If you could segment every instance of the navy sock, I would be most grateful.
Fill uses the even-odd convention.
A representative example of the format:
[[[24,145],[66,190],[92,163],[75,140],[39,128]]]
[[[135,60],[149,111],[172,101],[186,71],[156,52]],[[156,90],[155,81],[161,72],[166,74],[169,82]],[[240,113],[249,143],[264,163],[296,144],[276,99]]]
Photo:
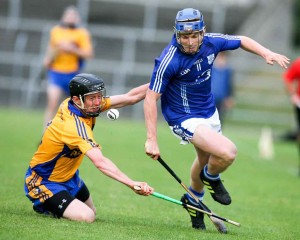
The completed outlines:
[[[204,196],[205,192],[204,190],[201,192],[200,193],[191,188],[191,187],[190,185],[189,190],[201,201],[203,201]],[[186,195],[189,201],[194,204],[197,205],[197,203],[195,199],[188,193]]]
[[[215,181],[220,179],[220,174],[214,175],[213,175],[208,172],[208,168],[206,164],[204,167],[204,173],[205,177],[211,180]]]

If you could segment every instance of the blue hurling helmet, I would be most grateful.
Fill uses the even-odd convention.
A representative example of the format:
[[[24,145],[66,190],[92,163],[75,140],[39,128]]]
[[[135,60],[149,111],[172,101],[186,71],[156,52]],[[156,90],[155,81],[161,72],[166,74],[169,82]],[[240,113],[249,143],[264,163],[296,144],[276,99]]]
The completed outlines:
[[[176,16],[175,23],[175,29],[176,35],[179,33],[186,33],[194,31],[203,31],[205,27],[203,16],[200,11],[192,8],[187,8],[178,12]]]

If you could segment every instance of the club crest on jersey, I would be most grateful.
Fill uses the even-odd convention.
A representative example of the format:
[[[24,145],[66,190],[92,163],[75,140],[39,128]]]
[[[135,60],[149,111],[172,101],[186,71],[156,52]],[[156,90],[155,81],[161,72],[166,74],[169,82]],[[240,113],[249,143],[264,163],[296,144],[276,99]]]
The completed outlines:
[[[79,150],[81,149],[76,148],[74,149],[72,149],[71,152],[70,152],[68,157],[71,158],[75,158],[82,154],[83,153]]]
[[[35,194],[33,195],[39,195],[41,191],[38,187],[35,188],[31,191]]]
[[[211,65],[212,64],[215,58],[215,56],[216,55],[212,54],[208,56],[207,55],[208,63]]]

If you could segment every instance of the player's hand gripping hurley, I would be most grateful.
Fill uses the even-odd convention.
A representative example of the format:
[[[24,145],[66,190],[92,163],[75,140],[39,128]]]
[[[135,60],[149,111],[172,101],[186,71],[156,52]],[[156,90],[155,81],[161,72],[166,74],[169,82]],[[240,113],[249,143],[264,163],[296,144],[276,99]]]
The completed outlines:
[[[181,180],[168,165],[167,165],[163,159],[162,159],[159,155],[158,160],[164,167],[180,184],[194,199],[199,205],[203,210],[199,208],[200,209],[196,208],[195,210],[199,211],[209,216],[210,220],[214,223],[212,219],[210,218],[212,217],[216,218],[234,225],[236,226],[240,226],[240,223],[218,216],[212,213],[212,211],[202,202],[195,196]],[[187,206],[188,208],[192,208],[192,206]]]

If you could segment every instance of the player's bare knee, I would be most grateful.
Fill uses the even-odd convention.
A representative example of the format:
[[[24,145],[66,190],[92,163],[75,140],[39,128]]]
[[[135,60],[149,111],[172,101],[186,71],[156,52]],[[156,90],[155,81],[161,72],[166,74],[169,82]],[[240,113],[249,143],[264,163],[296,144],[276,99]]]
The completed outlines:
[[[224,162],[222,163],[226,163],[227,166],[231,165],[235,159],[237,154],[237,149],[235,145],[233,143],[232,145],[228,147],[224,147],[220,157],[221,157],[221,160],[222,158]]]
[[[90,211],[83,212],[81,215],[81,220],[79,221],[85,221],[83,222],[91,223],[95,221],[96,217],[96,216],[95,212],[91,209]]]
[[[96,218],[95,214],[94,214],[90,216],[86,219],[87,224],[88,223],[93,223],[94,222]]]
[[[234,144],[229,148],[227,150],[226,156],[225,160],[230,164],[228,165],[232,164],[235,159],[237,155],[237,149],[235,145]]]
[[[94,206],[90,209],[92,209],[96,217],[96,215],[97,211],[95,207]]]

